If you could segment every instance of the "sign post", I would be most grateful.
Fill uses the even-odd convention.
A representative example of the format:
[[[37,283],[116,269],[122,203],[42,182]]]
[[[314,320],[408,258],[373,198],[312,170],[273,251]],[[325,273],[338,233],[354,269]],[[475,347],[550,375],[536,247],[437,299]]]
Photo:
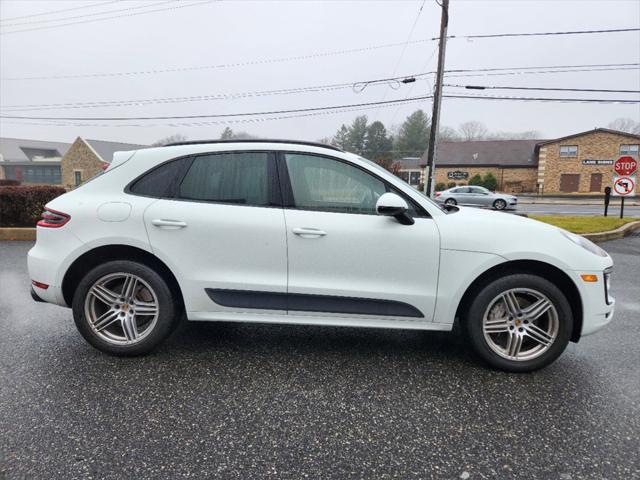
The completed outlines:
[[[622,156],[614,164],[614,169],[616,173],[613,179],[613,185],[612,194],[621,198],[620,218],[623,218],[624,212],[624,199],[627,197],[636,197],[637,179],[636,175],[638,164],[637,160],[630,156]]]

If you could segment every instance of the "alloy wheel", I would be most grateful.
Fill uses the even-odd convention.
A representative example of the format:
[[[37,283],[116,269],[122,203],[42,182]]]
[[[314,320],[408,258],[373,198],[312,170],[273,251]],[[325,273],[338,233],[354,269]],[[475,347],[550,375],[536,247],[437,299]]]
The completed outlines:
[[[490,349],[501,357],[514,361],[527,361],[539,357],[549,350],[554,343],[559,333],[559,318],[557,310],[552,301],[545,295],[537,290],[525,288],[514,288],[506,291],[495,297],[490,303],[483,317],[483,332],[485,340]]]
[[[157,295],[148,283],[138,276],[123,272],[119,272],[106,275],[97,280],[91,287],[86,295],[84,307],[86,317],[93,332],[103,340],[109,343],[119,345],[130,345],[140,342],[152,332],[157,322],[159,313],[159,304]]]
[[[506,207],[506,202],[503,200],[500,199],[495,201],[494,205],[497,210],[504,210]]]

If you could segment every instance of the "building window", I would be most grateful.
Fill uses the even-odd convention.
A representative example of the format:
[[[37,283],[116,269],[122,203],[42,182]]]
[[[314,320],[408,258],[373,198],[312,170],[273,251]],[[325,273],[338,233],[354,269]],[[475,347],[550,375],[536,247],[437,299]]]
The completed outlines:
[[[635,155],[637,156],[639,152],[639,145],[637,144],[634,145],[630,144],[624,144],[620,145],[620,152],[619,150],[620,155]]]
[[[77,170],[75,170],[74,173],[74,182],[76,187],[80,185],[82,182],[82,172]]]
[[[410,171],[409,183],[411,186],[415,186],[415,187],[419,186],[420,183],[421,173],[420,171],[412,171],[411,173]]]
[[[560,157],[577,157],[578,153],[578,146],[573,145],[569,145],[567,146],[560,146]]]

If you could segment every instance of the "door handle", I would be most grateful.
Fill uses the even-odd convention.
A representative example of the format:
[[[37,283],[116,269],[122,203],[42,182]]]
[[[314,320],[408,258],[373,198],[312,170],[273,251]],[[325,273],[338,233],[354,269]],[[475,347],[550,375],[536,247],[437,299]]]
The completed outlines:
[[[301,228],[297,227],[292,229],[293,233],[303,238],[316,238],[328,235],[325,231],[313,228],[309,228],[305,227]]]
[[[150,222],[155,226],[160,228],[171,229],[177,229],[186,227],[188,224],[182,221],[163,219],[155,219]]]

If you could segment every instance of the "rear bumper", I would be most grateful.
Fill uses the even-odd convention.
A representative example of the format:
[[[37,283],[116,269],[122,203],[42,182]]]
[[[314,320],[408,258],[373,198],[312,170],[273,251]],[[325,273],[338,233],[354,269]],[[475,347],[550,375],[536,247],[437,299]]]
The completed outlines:
[[[45,303],[45,301],[40,298],[35,291],[33,287],[31,289],[31,296],[34,301],[39,302]]]

